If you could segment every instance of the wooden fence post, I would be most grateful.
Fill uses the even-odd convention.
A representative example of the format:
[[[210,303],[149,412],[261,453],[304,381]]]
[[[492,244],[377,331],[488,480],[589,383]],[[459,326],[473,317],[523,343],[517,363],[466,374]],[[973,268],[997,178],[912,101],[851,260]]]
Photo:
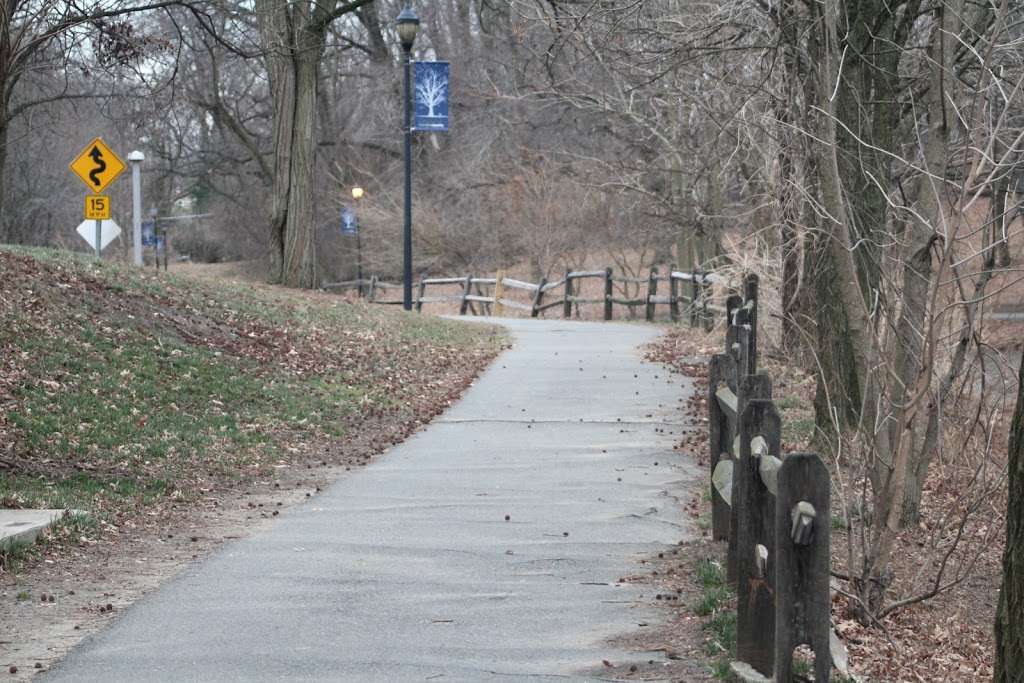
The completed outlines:
[[[733,500],[730,522],[729,541],[727,555],[727,579],[734,584],[737,580],[737,554],[748,551],[738,544],[739,537],[740,511],[736,506],[743,503],[737,496],[737,470],[738,456],[735,444],[742,446],[743,442],[752,437],[742,434],[740,417],[745,413],[747,403],[754,399],[771,399],[771,379],[766,375],[741,375],[743,366],[734,358],[737,375],[737,409],[735,429],[732,435],[734,441],[730,441],[726,450],[734,460],[732,496]]]
[[[774,665],[775,608],[774,599],[774,574],[776,561],[775,518],[775,495],[765,484],[761,472],[767,470],[774,461],[771,457],[781,454],[781,418],[772,400],[752,399],[747,401],[740,422],[740,458],[734,470],[734,494],[737,546],[737,659],[751,666],[765,676],[772,676]],[[757,436],[763,438],[764,450],[759,454],[752,453],[751,440]],[[762,377],[767,382],[767,375],[747,376]]]
[[[612,299],[613,295],[612,267],[608,267],[605,271],[604,294],[604,320],[609,322],[612,318],[613,308],[612,310],[613,303]]]
[[[757,361],[757,321],[759,289],[759,277],[752,273],[745,276],[744,281],[744,293],[745,303],[753,302],[747,316],[747,322],[750,326],[750,333],[748,343],[748,374],[752,374],[756,373]]]
[[[702,309],[701,314],[703,321],[704,329],[709,332],[713,329],[713,320],[709,312],[708,308],[711,295],[711,286],[707,279],[702,276],[701,287],[701,303]]]
[[[564,293],[564,306],[563,311],[565,320],[571,318],[572,312],[572,303],[571,299],[573,295],[573,290],[571,274],[572,273],[571,269],[567,269],[565,274]]]
[[[737,295],[730,295],[726,300],[726,323],[727,321],[725,352],[731,355],[738,360],[738,353],[739,349],[735,346],[738,342],[737,335],[737,327],[734,314],[737,309],[742,305],[742,298]]]
[[[670,264],[669,269],[670,312],[670,318],[673,323],[678,323],[680,318],[678,297],[679,291],[677,279],[672,274],[678,270],[678,266]]]
[[[736,392],[736,365],[734,357],[727,354],[715,354],[711,360],[709,368],[708,391],[709,426],[709,457],[711,478],[723,457],[730,458],[733,436],[727,417],[720,408],[716,393],[723,384]],[[712,533],[713,540],[728,540],[730,527],[730,501],[724,500],[711,479]]]
[[[378,278],[375,274],[371,277],[367,295],[367,299],[371,304],[375,301],[377,286]]]
[[[501,302],[501,300],[504,296],[504,284],[505,270],[498,270],[496,274],[496,279],[494,293],[495,304],[494,305],[494,315],[500,317],[504,315],[504,306]]]
[[[690,323],[691,327],[696,327],[700,319],[698,304],[700,299],[700,282],[703,276],[699,270],[692,271],[691,288],[690,317]]]
[[[469,303],[470,303],[467,297],[470,295],[472,286],[472,274],[466,275],[462,296],[460,303],[460,308],[459,315],[462,316],[466,315]]]
[[[829,543],[830,521],[830,478],[827,468],[816,454],[791,454],[784,459],[778,472],[775,517],[776,551],[775,574],[775,663],[776,681],[791,681],[794,648],[802,644],[808,644],[815,653],[814,681],[829,682],[831,669],[830,640],[830,560]]]
[[[531,317],[537,318],[540,312],[540,308],[544,293],[544,288],[547,283],[547,277],[542,277],[539,283],[532,302]]]
[[[421,312],[423,303],[422,299],[423,299],[425,293],[426,285],[425,279],[421,277],[418,286],[418,290],[416,300],[415,308],[417,312]]]
[[[658,267],[652,266],[649,274],[647,299],[645,315],[646,320],[649,322],[654,320],[655,303],[651,300],[656,296],[658,281]]]

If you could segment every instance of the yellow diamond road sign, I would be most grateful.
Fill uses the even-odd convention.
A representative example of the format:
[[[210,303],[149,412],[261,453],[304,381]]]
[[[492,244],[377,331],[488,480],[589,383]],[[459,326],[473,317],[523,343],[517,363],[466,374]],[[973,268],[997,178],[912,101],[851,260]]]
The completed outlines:
[[[86,184],[93,193],[100,193],[125,170],[125,165],[117,155],[99,138],[95,138],[70,165],[71,170]]]

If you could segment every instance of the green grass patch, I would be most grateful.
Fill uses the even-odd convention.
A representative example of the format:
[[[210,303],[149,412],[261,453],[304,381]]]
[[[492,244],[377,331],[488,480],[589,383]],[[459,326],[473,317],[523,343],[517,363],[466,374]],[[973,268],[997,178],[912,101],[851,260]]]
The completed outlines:
[[[15,437],[15,457],[25,466],[0,472],[0,502],[10,507],[82,509],[103,522],[124,511],[139,510],[172,498],[177,502],[194,500],[202,487],[248,480],[277,463],[297,460],[307,445],[345,438],[364,415],[392,415],[392,422],[410,421],[447,396],[443,380],[480,365],[507,341],[491,328],[346,302],[340,298],[251,285],[214,282],[95,261],[88,256],[45,249],[4,247],[0,252],[0,348],[14,357],[19,378],[7,386],[15,406],[0,417],[0,434],[5,429]]]
[[[720,563],[710,558],[702,558],[696,564],[695,577],[701,592],[694,609],[696,614],[707,619],[703,627],[709,636],[705,644],[705,652],[713,661],[711,669],[715,677],[723,679],[728,677],[729,664],[735,656],[736,640],[736,616],[734,603],[735,593],[727,583],[724,570]]]

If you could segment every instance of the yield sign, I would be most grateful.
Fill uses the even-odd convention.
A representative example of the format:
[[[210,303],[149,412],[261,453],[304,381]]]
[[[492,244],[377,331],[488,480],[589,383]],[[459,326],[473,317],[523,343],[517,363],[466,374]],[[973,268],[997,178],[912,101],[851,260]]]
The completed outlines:
[[[101,251],[120,235],[121,231],[116,222],[112,220],[103,220],[101,223],[100,246]],[[78,234],[95,250],[96,226],[97,221],[93,220],[86,220],[81,223],[77,229]]]
[[[100,193],[125,170],[125,165],[109,147],[99,138],[95,138],[70,165],[71,170],[86,184],[93,193]]]

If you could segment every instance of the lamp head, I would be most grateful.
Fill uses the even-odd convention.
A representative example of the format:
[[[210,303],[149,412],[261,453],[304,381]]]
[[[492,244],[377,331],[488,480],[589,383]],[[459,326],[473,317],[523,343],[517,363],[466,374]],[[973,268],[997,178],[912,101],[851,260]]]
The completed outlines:
[[[137,150],[130,152],[127,158],[129,162],[141,162],[145,160],[145,156],[143,152]]]
[[[404,51],[409,52],[412,48],[419,30],[420,21],[413,8],[407,5],[398,16],[395,22],[396,28]]]
[[[358,200],[362,198],[364,194],[363,188],[357,186],[352,188],[351,193],[354,200]]]

